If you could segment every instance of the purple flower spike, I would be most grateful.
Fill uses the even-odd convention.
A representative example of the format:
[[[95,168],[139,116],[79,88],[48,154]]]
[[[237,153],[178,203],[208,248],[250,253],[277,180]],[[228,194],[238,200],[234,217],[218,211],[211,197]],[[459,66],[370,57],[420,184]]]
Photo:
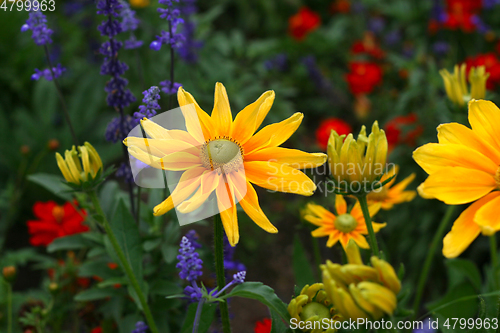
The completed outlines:
[[[60,77],[66,70],[67,69],[61,66],[63,65],[59,64],[57,66],[52,68],[53,74],[54,72],[54,77],[52,76],[52,72],[48,68],[43,70],[35,69],[35,72],[31,77],[32,80],[38,80],[41,78],[47,79],[46,80],[51,82],[54,78],[58,79],[56,78]]]
[[[131,332],[134,333],[146,333],[149,328],[144,322],[140,321],[135,324],[136,328]]]
[[[187,237],[183,236],[180,246],[179,253],[180,253],[177,257],[179,263],[175,266],[181,270],[179,274],[180,278],[188,281],[189,282],[196,281],[198,277],[202,275],[202,267],[203,261],[199,258],[199,254],[195,250],[195,249],[191,244]]]
[[[47,20],[45,15],[40,11],[33,11],[29,13],[29,17],[25,24],[21,27],[21,31],[24,32],[28,30],[32,30],[32,37],[36,45],[41,46],[52,43],[51,36],[53,31],[47,27]]]
[[[174,82],[172,86],[171,83],[171,82],[167,80],[165,81],[160,82],[162,92],[169,95],[176,94],[181,85],[180,83]]]
[[[139,124],[141,119],[146,118],[150,118],[156,115],[158,110],[161,108],[157,101],[161,98],[159,94],[160,90],[157,86],[154,86],[149,89],[143,92],[144,97],[142,101],[147,105],[139,105],[139,111],[134,113],[135,123],[137,125]]]
[[[237,284],[240,284],[244,282],[246,275],[246,271],[242,271],[233,275],[234,282]]]

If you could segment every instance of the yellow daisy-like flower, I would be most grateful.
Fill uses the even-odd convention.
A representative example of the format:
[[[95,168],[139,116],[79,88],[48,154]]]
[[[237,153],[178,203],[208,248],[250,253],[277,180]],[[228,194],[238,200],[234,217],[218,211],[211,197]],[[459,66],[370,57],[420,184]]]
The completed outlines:
[[[390,181],[381,188],[369,193],[367,196],[368,203],[372,204],[377,202],[381,202],[381,208],[385,210],[389,210],[393,208],[394,205],[413,200],[416,195],[416,191],[405,191],[406,187],[415,179],[415,173],[413,173],[397,184],[393,186],[395,182],[399,169],[398,165],[394,165],[387,173],[383,175],[380,181],[382,183],[394,176]]]
[[[480,100],[470,100],[469,105],[469,121],[472,128],[456,123],[443,124],[437,127],[439,143],[430,143],[423,146],[414,151],[413,156],[415,160],[429,175],[425,182],[420,185],[418,189],[420,195],[425,198],[435,198],[451,205],[457,205],[474,202],[459,217],[454,223],[452,229],[443,240],[443,253],[445,257],[454,258],[461,254],[481,232],[485,235],[491,235],[500,230],[500,157],[500,109],[490,101]]]
[[[345,249],[350,239],[352,239],[362,248],[366,249],[371,248],[363,235],[367,235],[368,231],[359,202],[358,200],[349,213],[347,210],[347,205],[345,200],[342,195],[336,195],[335,207],[337,216],[323,207],[312,203],[308,204],[304,212],[304,219],[313,224],[320,227],[310,233],[314,237],[323,237],[328,236],[327,246],[331,247],[339,241]],[[381,203],[375,203],[368,206],[371,218],[381,209]],[[377,232],[387,224],[385,223],[372,223],[374,231]]]
[[[89,143],[85,141],[84,145],[77,147],[73,146],[71,150],[66,150],[64,159],[59,152],[55,154],[58,166],[66,181],[73,184],[78,185],[91,180],[94,180],[99,173],[103,168],[103,164],[99,155],[93,146]]]
[[[350,241],[346,249],[345,248],[349,263],[344,265],[333,263],[328,260],[325,265],[321,265],[323,283],[327,296],[331,300],[333,305],[343,317],[345,320],[349,319],[368,318],[376,320],[382,318],[386,314],[391,315],[394,311],[397,305],[397,295],[401,288],[401,284],[392,266],[385,261],[374,256],[370,257],[372,266],[364,265],[362,261],[358,248],[354,242]]]
[[[240,111],[233,120],[225,87],[220,83],[216,83],[214,107],[210,116],[201,109],[192,95],[181,87],[178,91],[178,101],[185,118],[187,131],[179,130],[168,130],[147,119],[141,121],[142,127],[151,139],[129,137],[124,141],[130,154],[141,161],[159,169],[177,171],[183,171],[179,184],[167,199],[153,209],[156,216],[164,214],[175,207],[182,213],[189,213],[200,207],[212,193],[216,193],[218,207],[224,228],[231,245],[237,244],[239,239],[236,206],[237,201],[246,213],[255,223],[268,232],[276,233],[277,229],[272,225],[260,207],[256,192],[252,184],[271,190],[310,196],[317,187],[311,179],[298,169],[312,168],[326,163],[327,155],[320,153],[308,153],[298,150],[278,147],[290,137],[298,128],[303,118],[303,113],[296,113],[284,121],[266,126],[256,133],[272,106],[275,96],[274,91],[268,91],[261,95],[257,100]]]
[[[337,331],[333,328],[323,329],[321,324],[324,319],[328,320],[329,327],[331,324],[331,320],[336,321],[343,320],[337,312],[335,308],[331,305],[331,301],[329,300],[322,283],[316,283],[310,286],[306,284],[298,296],[292,299],[287,308],[290,315],[295,321],[295,323],[301,322],[305,322],[303,331],[313,333],[333,333]]]

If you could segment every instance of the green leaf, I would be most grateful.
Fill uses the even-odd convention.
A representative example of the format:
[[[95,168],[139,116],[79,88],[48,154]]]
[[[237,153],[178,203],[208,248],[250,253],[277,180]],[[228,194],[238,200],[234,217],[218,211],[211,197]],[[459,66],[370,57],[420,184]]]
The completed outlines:
[[[84,238],[82,234],[76,234],[57,238],[47,247],[47,251],[50,253],[60,250],[72,250],[79,249],[91,246],[92,242]]]
[[[38,173],[27,176],[27,179],[43,187],[55,195],[67,201],[71,201],[72,197],[71,192],[73,191],[71,187],[67,186],[64,182],[64,179],[60,176],[53,175],[44,173]]]
[[[295,279],[297,285],[301,287],[301,288],[307,284],[311,285],[315,283],[315,280],[311,265],[307,257],[306,253],[298,236],[296,235],[294,240],[292,262]]]
[[[83,291],[75,296],[74,299],[76,301],[91,301],[103,299],[107,297],[119,296],[123,293],[117,289],[111,288],[93,288]]]
[[[178,246],[173,245],[165,243],[163,243],[161,247],[161,251],[163,258],[167,264],[170,264],[174,262],[177,256],[178,252]]]
[[[205,303],[204,302],[199,322],[198,333],[206,333],[210,327],[213,321],[214,317],[218,304],[214,303],[209,304]],[[195,319],[196,311],[199,303],[192,303],[188,308],[187,314],[182,327],[181,333],[191,333],[193,330],[193,324]]]
[[[143,278],[142,263],[142,244],[139,229],[133,218],[122,199],[120,199],[111,220],[111,229],[116,237],[118,244],[123,252],[136,278],[140,285],[145,297],[147,297],[147,291],[148,287]],[[130,295],[134,300],[139,308],[141,308],[141,304],[135,291],[129,283],[128,291]],[[121,262],[116,262],[121,266],[123,271],[125,271]]]
[[[116,284],[125,285],[129,282],[128,281],[126,277],[112,277],[101,282],[96,285],[100,288],[103,288],[111,286],[112,287],[114,287]]]
[[[446,261],[446,265],[448,269],[449,285],[451,287],[462,282],[463,280],[467,280],[471,282],[474,287],[479,291],[481,288],[481,275],[475,264],[471,261],[464,259],[454,259]]]
[[[271,315],[272,323],[271,333],[288,333],[292,332],[291,328],[287,327],[287,326],[283,321],[281,317],[274,311],[270,311]]]
[[[286,323],[290,322],[290,316],[287,310],[286,304],[282,301],[278,297],[274,292],[272,288],[260,282],[246,282],[233,288],[231,292],[222,297],[225,299],[231,297],[240,297],[252,299],[256,300],[269,307],[270,311],[275,311]]]

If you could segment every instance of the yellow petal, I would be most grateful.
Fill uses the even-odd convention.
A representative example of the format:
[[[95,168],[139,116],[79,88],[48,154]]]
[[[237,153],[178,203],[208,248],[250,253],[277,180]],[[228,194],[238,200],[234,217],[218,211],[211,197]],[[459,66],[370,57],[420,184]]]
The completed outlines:
[[[350,240],[347,245],[345,249],[344,248],[349,264],[352,264],[363,265],[363,261],[362,261],[360,253],[359,248],[354,240]]]
[[[245,181],[246,185],[246,194],[239,202],[241,206],[247,215],[260,227],[266,231],[270,233],[277,233],[278,231],[275,226],[271,223],[260,207],[257,194],[254,188],[250,183]],[[239,175],[227,174],[228,178],[233,184],[238,183],[237,177],[244,178]],[[235,185],[235,192],[241,186]]]
[[[267,91],[260,96],[255,102],[246,107],[236,115],[233,125],[231,137],[241,145],[247,142],[259,127],[271,108],[275,98],[275,94],[274,91]]]
[[[468,203],[476,200],[486,195],[496,187],[495,180],[493,176],[482,171],[463,168],[461,167],[447,167],[430,175],[424,183],[424,188],[425,194],[436,198],[448,204],[453,205]]]
[[[475,202],[462,212],[454,223],[450,232],[443,238],[443,255],[448,258],[454,258],[460,255],[477,237],[481,231],[480,226],[473,221],[478,210],[491,200],[497,196],[493,193],[492,193]]]
[[[311,214],[323,219],[331,220],[335,219],[335,215],[323,207],[324,206],[313,204],[315,203],[308,203],[306,207],[308,215],[309,214]]]
[[[323,165],[326,161],[327,155],[320,153],[309,153],[298,150],[279,147],[271,147],[257,150],[249,154],[245,154],[245,160],[250,161],[267,161],[285,164],[297,169],[308,169]]]
[[[59,153],[55,153],[56,157],[57,164],[66,181],[69,182],[79,184],[79,180],[75,180],[71,172],[70,171],[66,162],[63,158]]]
[[[186,152],[174,152],[176,153],[169,154],[158,160],[158,162],[163,170],[179,171],[186,170],[200,166],[201,166],[201,161],[199,156],[196,156]]]
[[[359,247],[365,249],[369,249],[370,247],[365,237],[359,233],[355,232],[351,232],[351,237]]]
[[[239,233],[236,210],[236,206],[234,202],[234,194],[231,190],[227,184],[221,181],[216,189],[217,201],[218,206],[223,226],[229,241],[230,245],[234,247],[238,243],[239,239]]]
[[[255,150],[270,147],[275,147],[280,145],[288,139],[298,128],[303,118],[303,113],[296,113],[289,118],[279,123],[275,123],[267,126],[262,129],[249,139],[243,146],[245,154],[249,154]]]
[[[215,136],[214,135],[211,129],[213,128],[213,123],[209,115],[201,109],[196,101],[192,95],[180,87],[178,91],[178,102],[180,106],[186,122],[186,127],[189,133],[200,143],[202,143],[211,138]]]
[[[358,284],[358,288],[361,290],[361,294],[373,304],[389,315],[393,313],[395,309],[397,304],[397,300],[395,295],[392,291],[387,288],[376,283],[364,281]]]
[[[267,189],[275,191],[299,194],[308,196],[312,195],[316,187],[313,181],[306,175],[302,172],[284,164],[280,164],[271,162],[253,161],[248,162],[244,162],[246,177],[250,182]]]
[[[203,204],[218,185],[221,177],[214,171],[206,172],[201,176],[200,185],[197,192],[193,196],[187,200],[183,201],[177,208],[180,213],[186,214],[192,212],[197,209]]]
[[[401,284],[395,272],[393,267],[388,263],[386,261],[382,260],[375,256],[371,256],[371,261],[372,265],[377,271],[378,280],[385,286],[390,289],[396,294],[398,294],[401,288]]]
[[[149,119],[145,118],[144,118],[140,121],[142,127],[148,136],[154,139],[166,139],[170,138],[168,134],[168,130],[157,124],[153,121]]]
[[[500,214],[499,210],[500,204],[500,191],[496,191],[489,194],[486,198],[490,201],[483,204],[477,211],[474,217],[474,222],[480,226],[481,228],[488,227],[489,233],[496,232],[500,230]]]
[[[232,116],[228,98],[227,93],[225,87],[221,83],[217,82],[216,84],[214,98],[214,107],[211,115],[212,123],[214,124],[215,128],[214,132],[215,136],[228,136],[231,134],[232,122]]]
[[[469,103],[469,121],[473,130],[479,137],[500,152],[500,109],[495,104],[490,101],[482,100],[471,100]]]
[[[433,173],[440,170],[444,167],[453,167],[457,166],[472,169],[485,171],[483,172],[494,174],[498,167],[491,159],[477,151],[462,145],[454,144],[442,144],[430,143],[421,147],[414,151],[413,157],[418,164],[429,174]]]
[[[342,195],[336,195],[335,198],[335,209],[338,215],[344,214],[347,213],[347,205],[345,200]]]
[[[199,146],[194,146],[190,143],[184,141],[171,139],[164,139],[160,140],[156,139],[151,139],[135,137],[128,137],[124,140],[124,144],[129,147],[136,147],[142,150],[151,155],[158,157],[162,157],[169,154],[176,152],[185,152],[189,153],[193,155],[199,156],[200,149]]]
[[[439,143],[448,144],[458,144],[466,146],[483,154],[493,160],[496,164],[500,164],[500,150],[496,149],[485,140],[483,140],[473,131],[469,128],[459,123],[450,123],[446,124],[442,124],[437,127]]]
[[[370,314],[373,318],[379,318],[383,316],[383,314],[381,310],[377,307],[371,303],[364,297],[359,289],[353,284],[349,285],[349,290],[356,303],[366,312]]]

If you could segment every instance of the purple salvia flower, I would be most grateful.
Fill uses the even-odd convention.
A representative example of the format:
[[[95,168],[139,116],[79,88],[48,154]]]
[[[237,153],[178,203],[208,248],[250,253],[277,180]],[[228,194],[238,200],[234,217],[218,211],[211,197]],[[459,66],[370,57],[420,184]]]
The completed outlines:
[[[233,280],[213,296],[216,298],[223,294],[225,290],[232,286],[236,284],[240,284],[244,282],[246,275],[246,271],[242,271],[233,275]]]
[[[123,132],[122,129],[122,121],[121,117],[116,117],[111,120],[107,127],[105,134],[105,139],[110,142],[115,143],[123,140],[134,127],[135,125],[135,119],[128,115],[126,115],[123,120]]]
[[[133,33],[138,27],[141,21],[135,17],[136,12],[130,8],[130,6],[127,2],[121,1],[122,7],[120,14],[122,19],[121,26],[123,32],[130,31],[131,35],[128,40],[125,41],[124,46],[125,49],[134,49],[139,47],[143,45],[143,42],[137,39]]]
[[[185,287],[184,292],[185,295],[193,301],[199,301],[203,296],[203,295],[200,288],[195,284],[192,285],[194,286],[189,286]]]
[[[201,248],[202,247],[200,243],[198,241],[199,237],[195,230],[191,230],[186,233],[185,237],[187,237],[191,244],[195,249]]]
[[[382,32],[384,30],[385,26],[385,20],[381,17],[372,17],[368,22],[368,29],[376,34],[378,34]]]
[[[169,23],[169,31],[162,31],[150,45],[150,48],[156,51],[160,51],[162,44],[168,44],[173,48],[177,48],[181,46],[185,38],[182,34],[176,33],[179,24],[185,23],[183,19],[179,17],[181,13],[179,9],[173,8],[173,0],[159,0],[159,3],[166,6],[168,8],[158,8],[157,11],[159,12],[162,19],[166,19]],[[178,0],[174,1],[179,2]]]
[[[140,321],[136,323],[135,327],[137,327],[130,333],[145,333],[147,332],[149,328],[143,321]]]
[[[268,71],[273,70],[275,69],[281,72],[285,72],[288,68],[288,57],[286,53],[280,53],[275,56],[269,59],[264,62],[264,66]]]
[[[181,270],[179,274],[180,278],[188,281],[189,282],[196,281],[198,277],[202,275],[202,267],[203,261],[199,258],[199,254],[195,250],[191,243],[184,235],[180,244],[179,254],[177,258],[180,262],[175,266]]]
[[[28,30],[32,30],[32,38],[37,46],[41,46],[52,43],[51,36],[53,31],[47,27],[47,20],[45,15],[40,11],[33,11],[29,13],[29,17],[25,24],[21,27],[21,31],[24,32]]]
[[[98,0],[97,5],[98,10],[97,13],[108,17],[97,27],[103,36],[107,36],[109,40],[103,43],[99,52],[105,56],[103,65],[101,67],[101,75],[110,75],[111,79],[106,83],[105,90],[108,94],[107,99],[107,104],[112,107],[118,108],[122,112],[123,108],[135,101],[135,98],[127,87],[128,81],[120,76],[129,68],[124,62],[119,61],[117,56],[119,50],[123,44],[115,40],[114,36],[123,31],[122,25],[116,18],[123,6],[118,0]],[[122,135],[121,140],[129,132],[123,127],[119,133]],[[119,126],[124,127],[124,118]]]
[[[181,85],[180,83],[174,82],[172,86],[171,81],[167,80],[165,81],[160,82],[160,86],[162,86],[161,91],[168,95],[176,94]]]
[[[161,108],[157,101],[161,98],[159,94],[160,90],[157,86],[153,86],[147,90],[143,92],[144,97],[142,101],[147,105],[139,105],[139,111],[134,113],[134,116],[137,126],[143,118],[151,118],[157,114],[157,110]]]
[[[125,182],[129,184],[134,183],[134,180],[130,165],[128,164],[130,163],[122,162],[117,170],[115,174],[117,178],[123,178]]]
[[[66,70],[61,64],[57,64],[57,66],[52,68],[52,70],[54,74],[54,78],[52,77],[52,73],[49,68],[47,68],[43,70],[35,69],[35,72],[31,77],[32,80],[38,80],[41,78],[43,78],[49,81],[50,81],[61,76]]]
[[[444,55],[448,53],[450,49],[450,45],[447,42],[443,41],[438,41],[433,44],[433,51],[438,55]]]
[[[195,30],[196,26],[194,22],[186,21],[183,27],[183,33],[185,40],[177,50],[177,52],[181,58],[185,61],[189,63],[196,63],[198,59],[197,51],[204,45],[201,41],[195,40],[194,35]]]
[[[393,30],[389,32],[384,36],[384,40],[387,45],[392,46],[400,42],[401,40],[401,34],[399,30]]]
[[[500,0],[483,0],[482,3],[484,9],[490,9],[494,7],[495,6],[500,4]]]

